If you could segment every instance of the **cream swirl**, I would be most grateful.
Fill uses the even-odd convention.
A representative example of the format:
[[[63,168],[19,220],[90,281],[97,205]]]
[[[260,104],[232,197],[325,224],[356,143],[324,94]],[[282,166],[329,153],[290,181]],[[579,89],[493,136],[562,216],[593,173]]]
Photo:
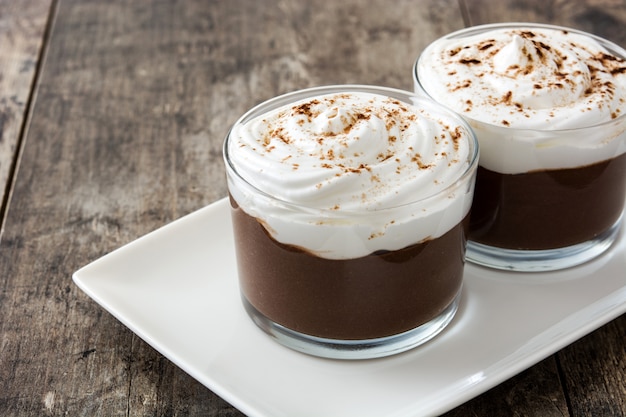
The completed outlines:
[[[467,213],[472,196],[454,187],[475,161],[476,148],[472,134],[462,120],[443,108],[415,97],[415,105],[379,93],[347,91],[318,95],[284,105],[233,126],[225,146],[227,164],[246,184],[229,184],[231,195],[246,212],[259,220],[278,241],[299,246],[326,258],[348,258],[364,256],[377,250],[395,250],[444,233],[459,222]],[[457,208],[444,215],[441,211],[456,204]],[[422,200],[429,200],[418,208],[414,203]],[[428,215],[432,224],[424,228]]]
[[[616,45],[595,36],[571,29],[539,24],[514,23],[478,26],[453,33],[430,44],[422,53],[416,63],[414,71],[416,90],[424,92],[435,100],[467,117],[479,138],[481,146],[481,166],[502,173],[520,173],[535,170],[568,168],[591,164],[614,157],[625,152],[626,119],[626,51]]]
[[[498,28],[462,37],[450,36],[442,38],[428,46],[419,59],[417,69],[424,88],[428,94],[444,104],[475,120],[501,126],[531,129],[572,129],[611,120],[626,112],[626,63],[623,58],[612,54],[592,37],[571,30],[530,26],[515,28]]]
[[[349,210],[386,208],[408,203],[436,193],[450,184],[467,168],[469,149],[467,138],[462,138],[460,126],[452,126],[438,115],[388,97],[366,93],[351,93],[321,96],[282,108],[239,126],[232,132],[235,161],[242,176],[254,186],[279,199],[316,208]]]

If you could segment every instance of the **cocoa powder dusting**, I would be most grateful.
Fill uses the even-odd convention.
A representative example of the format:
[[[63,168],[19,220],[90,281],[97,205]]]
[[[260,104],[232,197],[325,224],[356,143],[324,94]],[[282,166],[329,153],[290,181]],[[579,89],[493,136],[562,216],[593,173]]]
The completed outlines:
[[[481,63],[481,61],[477,59],[473,58],[469,59],[467,58],[463,58],[459,60],[460,63],[466,65],[476,65]]]

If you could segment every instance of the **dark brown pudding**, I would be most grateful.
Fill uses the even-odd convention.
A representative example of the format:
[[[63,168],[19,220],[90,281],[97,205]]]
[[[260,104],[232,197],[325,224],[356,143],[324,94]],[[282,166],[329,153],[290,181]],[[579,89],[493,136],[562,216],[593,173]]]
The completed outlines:
[[[381,252],[357,259],[341,260],[322,259],[292,246],[284,245],[272,239],[261,224],[238,207],[231,197],[235,241],[237,246],[239,276],[242,294],[253,307],[274,322],[301,333],[325,338],[351,340],[378,338],[393,335],[413,329],[439,315],[454,299],[461,288],[464,262],[467,219],[440,237],[393,252]]]
[[[615,158],[591,165],[578,168],[531,172],[522,174],[503,174],[491,171],[479,166],[470,223],[470,240],[490,246],[522,250],[542,250],[570,246],[591,240],[611,228],[621,215],[626,194],[626,153]]]

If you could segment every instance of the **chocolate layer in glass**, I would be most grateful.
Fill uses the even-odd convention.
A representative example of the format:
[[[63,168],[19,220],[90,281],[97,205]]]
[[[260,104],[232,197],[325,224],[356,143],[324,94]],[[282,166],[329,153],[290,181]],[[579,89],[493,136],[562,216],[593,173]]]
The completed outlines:
[[[542,250],[566,247],[592,240],[610,229],[621,217],[626,196],[626,153],[618,157],[588,166],[567,169],[538,171],[520,174],[502,174],[479,166],[471,217],[471,237],[477,243],[498,247],[522,250]]]
[[[374,253],[361,258],[342,260],[327,260],[296,247],[276,242],[256,219],[246,214],[231,198],[234,231],[236,240],[241,291],[245,300],[260,313],[276,323],[301,333],[323,338],[356,340],[381,338],[409,331],[437,317],[453,302],[461,290],[464,262],[467,221],[457,225],[440,237],[399,250]]]

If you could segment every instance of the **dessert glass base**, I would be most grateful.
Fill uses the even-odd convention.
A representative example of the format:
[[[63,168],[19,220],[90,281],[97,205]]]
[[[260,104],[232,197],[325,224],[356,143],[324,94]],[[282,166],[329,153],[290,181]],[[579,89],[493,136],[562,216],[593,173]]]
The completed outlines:
[[[561,248],[542,250],[516,250],[490,246],[469,240],[467,244],[466,260],[478,265],[504,270],[527,272],[552,271],[573,267],[589,261],[599,256],[607,250],[617,238],[622,218],[621,216],[613,226],[593,239],[582,243]]]
[[[450,323],[457,312],[461,291],[460,289],[453,301],[437,316],[428,322],[406,332],[386,337],[361,340],[343,340],[324,338],[304,334],[287,328],[270,320],[261,313],[242,295],[242,300],[246,311],[257,326],[281,344],[296,351],[315,356],[334,359],[350,359],[354,360],[378,358],[397,354],[414,348],[432,339],[438,334]]]

